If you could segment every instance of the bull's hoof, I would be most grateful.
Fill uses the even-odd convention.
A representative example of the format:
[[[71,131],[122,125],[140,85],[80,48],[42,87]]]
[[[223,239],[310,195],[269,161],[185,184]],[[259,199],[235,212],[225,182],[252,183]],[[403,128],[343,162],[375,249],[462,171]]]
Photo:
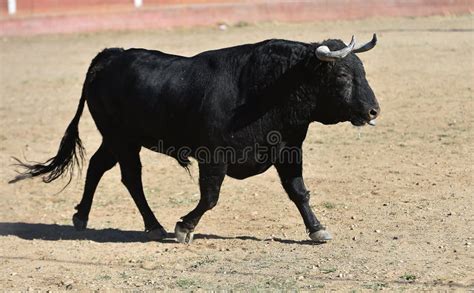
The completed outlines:
[[[332,239],[332,237],[330,233],[328,231],[324,230],[318,230],[320,231],[313,232],[309,234],[309,236],[312,240],[316,242],[323,243],[328,241]]]
[[[83,220],[79,218],[78,213],[74,214],[72,219],[74,227],[77,231],[82,231],[86,229],[88,221],[87,220]]]
[[[194,234],[193,231],[185,227],[184,226],[182,222],[178,222],[175,227],[175,236],[178,242],[183,243],[189,244],[192,242]]]
[[[165,239],[167,236],[168,235],[166,231],[163,227],[160,227],[155,229],[147,231],[146,232],[148,238],[153,241],[159,241]]]

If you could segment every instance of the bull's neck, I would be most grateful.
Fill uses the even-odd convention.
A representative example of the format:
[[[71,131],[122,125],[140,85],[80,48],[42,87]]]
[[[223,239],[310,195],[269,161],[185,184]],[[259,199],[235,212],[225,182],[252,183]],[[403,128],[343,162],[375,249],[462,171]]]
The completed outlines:
[[[280,98],[281,103],[277,107],[282,116],[287,126],[307,125],[314,121],[314,114],[316,110],[317,98],[320,94],[325,67],[323,63],[316,58],[309,58],[299,63],[298,65],[291,69],[287,75],[285,80],[280,83],[279,87],[287,89],[287,91],[283,90],[279,92],[285,96]]]

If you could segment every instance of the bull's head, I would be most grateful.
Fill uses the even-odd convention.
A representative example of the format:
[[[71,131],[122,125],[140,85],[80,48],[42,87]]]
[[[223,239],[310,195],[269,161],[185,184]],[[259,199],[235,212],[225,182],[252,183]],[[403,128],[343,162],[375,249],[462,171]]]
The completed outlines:
[[[327,40],[315,47],[315,54],[319,62],[316,70],[318,73],[318,80],[320,84],[316,109],[313,119],[325,124],[331,124],[349,120],[353,125],[360,126],[367,124],[375,125],[375,119],[380,112],[379,105],[371,88],[367,82],[362,62],[355,54],[367,51],[371,49],[376,45],[377,39],[375,34],[370,42],[357,46],[353,36],[349,46],[338,40]]]

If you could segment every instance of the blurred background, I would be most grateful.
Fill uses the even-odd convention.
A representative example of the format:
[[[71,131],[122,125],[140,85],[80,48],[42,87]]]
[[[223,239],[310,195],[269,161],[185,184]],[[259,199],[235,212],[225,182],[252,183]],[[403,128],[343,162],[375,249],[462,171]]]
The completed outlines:
[[[117,30],[180,27],[187,27],[199,25],[228,24],[235,24],[241,22],[281,21],[301,22],[305,21],[358,19],[369,17],[406,16],[423,16],[439,14],[444,15],[448,14],[469,13],[472,9],[472,1],[464,0],[337,0],[330,1],[322,0],[165,0],[5,0],[0,0],[0,35],[11,35],[45,33],[78,32],[87,32],[105,30]]]

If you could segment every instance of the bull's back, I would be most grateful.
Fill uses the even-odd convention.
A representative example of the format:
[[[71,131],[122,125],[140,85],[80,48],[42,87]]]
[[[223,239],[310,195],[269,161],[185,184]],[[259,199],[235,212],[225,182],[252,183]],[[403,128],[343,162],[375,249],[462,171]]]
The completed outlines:
[[[224,113],[218,110],[238,103],[233,99],[238,95],[236,88],[239,64],[231,64],[233,60],[242,60],[233,56],[237,54],[236,50],[223,50],[203,53],[190,58],[141,49],[131,49],[127,50],[112,48],[103,51],[95,57],[90,67],[85,85],[89,108],[99,130],[105,135],[109,132],[127,133],[146,141],[146,145],[161,140],[167,142],[171,145],[194,145],[199,143],[200,130],[205,129],[208,122],[226,118],[228,113],[219,117],[211,117],[217,113]]]

